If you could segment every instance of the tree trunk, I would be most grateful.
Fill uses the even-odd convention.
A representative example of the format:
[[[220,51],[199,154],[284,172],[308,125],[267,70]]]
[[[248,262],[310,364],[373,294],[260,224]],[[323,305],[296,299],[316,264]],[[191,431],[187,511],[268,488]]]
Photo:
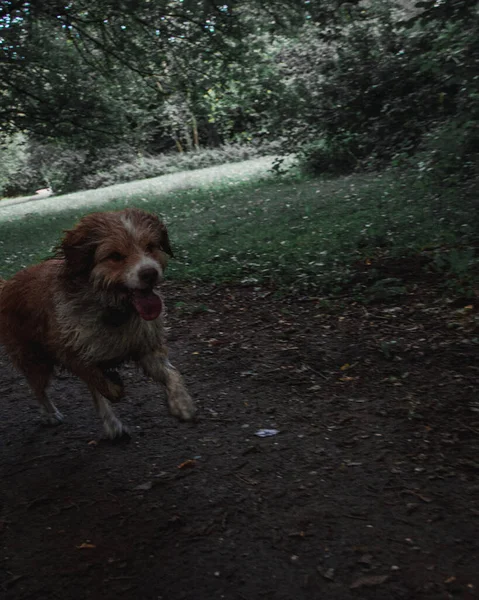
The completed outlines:
[[[199,150],[199,139],[197,123],[196,117],[192,114],[192,120],[193,140],[195,150]]]

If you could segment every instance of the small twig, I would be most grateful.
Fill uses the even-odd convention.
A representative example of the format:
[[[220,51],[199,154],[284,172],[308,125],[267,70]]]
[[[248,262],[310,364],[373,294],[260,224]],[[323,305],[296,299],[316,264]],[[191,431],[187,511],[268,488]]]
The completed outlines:
[[[36,456],[21,462],[20,465],[27,465],[38,460],[45,458],[54,458],[60,456],[57,454],[47,454]],[[29,466],[25,466],[24,468],[14,469],[5,474],[5,477],[10,477],[17,474],[22,473],[30,468]]]
[[[479,431],[461,422],[459,422],[460,425],[470,431],[476,434],[477,435],[479,435]]]
[[[24,577],[24,575],[16,575],[18,576],[14,576],[10,579],[5,582],[2,586],[5,591],[14,585],[16,582]]]
[[[221,523],[223,530],[226,530],[226,524],[228,516],[228,511],[225,511],[225,512],[222,517]]]
[[[311,371],[320,377],[326,380],[329,378],[322,373],[316,370],[309,365],[305,363],[304,362],[304,366]]]
[[[369,520],[369,518],[357,515],[347,514],[343,514],[340,516],[347,518],[358,520],[362,520],[365,521]]]
[[[40,496],[34,499],[28,503],[26,507],[28,511],[31,507],[32,507],[38,504],[40,504],[46,502],[51,502],[51,498],[49,496],[45,495],[44,496]]]
[[[36,456],[21,462],[22,465],[27,464],[31,462],[36,462],[34,461],[39,460],[45,458],[52,458],[60,456],[56,453],[54,454],[47,454]]]

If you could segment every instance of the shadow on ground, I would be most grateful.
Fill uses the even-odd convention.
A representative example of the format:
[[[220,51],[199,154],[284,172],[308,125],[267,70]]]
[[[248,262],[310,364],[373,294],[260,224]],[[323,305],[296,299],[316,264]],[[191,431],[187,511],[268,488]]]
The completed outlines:
[[[68,375],[56,380],[52,394],[69,420],[55,430],[42,428],[23,380],[11,370],[1,354],[0,493],[0,594],[9,600],[74,600],[82,598],[163,600],[260,599],[477,598],[479,594],[478,481],[479,421],[476,308],[450,305],[429,296],[412,294],[399,303],[365,308],[351,303],[326,306],[319,298],[279,299],[268,289],[179,286],[169,287],[172,360],[181,368],[201,410],[197,424],[180,424],[168,416],[161,391],[130,368],[123,372],[130,393],[118,410],[134,432],[130,444],[113,445],[101,439],[101,428],[82,384]],[[253,434],[262,427],[279,429],[279,435],[262,439]]]

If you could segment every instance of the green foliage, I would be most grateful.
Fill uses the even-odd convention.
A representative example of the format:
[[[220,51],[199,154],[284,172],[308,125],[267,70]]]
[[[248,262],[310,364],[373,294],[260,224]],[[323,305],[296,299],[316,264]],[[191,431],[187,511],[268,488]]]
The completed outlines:
[[[434,270],[444,275],[444,286],[455,294],[473,298],[476,295],[475,288],[478,282],[479,258],[474,247],[466,247],[462,248],[453,248],[450,250],[443,250],[436,252],[431,266]]]
[[[106,150],[96,158],[86,151],[72,150],[69,145],[55,139],[46,144],[38,142],[24,142],[22,137],[17,136],[10,144],[6,144],[0,152],[4,159],[0,172],[0,196],[9,196],[30,195],[37,189],[47,186],[51,187],[55,194],[67,193],[81,189],[89,189],[101,187],[174,173],[251,159],[275,151],[272,145],[264,144],[260,146],[233,144],[227,144],[216,148],[195,150],[179,153],[175,151],[158,156],[145,156],[135,152],[127,146],[120,146]]]
[[[0,135],[16,131],[67,141],[73,149],[101,149],[127,141],[131,146],[158,153],[175,145],[190,150],[201,145],[214,145],[246,138],[253,124],[260,128],[261,114],[268,104],[264,88],[272,67],[264,57],[263,48],[269,35],[280,28],[298,27],[309,11],[289,0],[278,0],[266,7],[257,0],[233,0],[219,5],[211,0],[139,0],[133,3],[102,0],[92,3],[85,0],[14,2],[10,0],[0,5]]]
[[[338,3],[334,0],[319,2],[232,0],[219,4],[211,0],[140,0],[134,3],[100,0],[93,4],[85,0],[17,2],[9,1],[0,6],[0,137],[18,130],[28,135],[35,172],[54,182],[59,191],[78,188],[88,172],[91,181],[109,182],[163,172],[159,164],[137,156],[155,156],[176,149],[180,154],[237,143],[246,144],[266,141],[280,144],[284,154],[298,153],[306,173],[342,174],[365,169],[376,169],[391,164],[417,167],[408,160],[418,152],[419,176],[445,180],[453,186],[477,176],[479,97],[477,66],[479,59],[479,13],[475,3],[468,0],[408,2],[383,1]],[[44,159],[34,157],[36,147],[45,147]],[[25,186],[31,179],[24,170]]]
[[[479,88],[476,65],[479,59],[478,12],[453,11],[451,20],[443,20],[433,12],[426,17],[420,13],[406,22],[397,11],[392,10],[393,3],[374,3],[353,18],[348,17],[336,31],[332,42],[324,40],[324,30],[313,24],[306,24],[298,37],[286,40],[281,53],[283,79],[289,83],[288,91],[278,104],[277,126],[286,138],[285,148],[300,148],[305,171],[317,173],[344,173],[360,168],[382,167],[399,155],[410,156],[428,142],[430,136],[435,135],[438,144],[448,145],[447,130],[450,120],[454,121],[457,132],[461,130],[455,154],[447,168],[451,172],[468,157],[477,145],[477,128]],[[447,156],[443,153],[438,169],[442,169]],[[442,143],[438,137],[441,130],[445,137]],[[446,0],[441,5],[455,4]]]
[[[17,135],[3,146],[4,155],[11,158],[0,165],[0,197],[7,196],[32,195],[37,188],[51,187],[56,194],[71,192],[85,186],[85,178],[93,170],[106,168],[132,157],[131,149],[125,148],[111,148],[94,161],[92,153],[85,150],[76,150],[67,143],[57,139],[51,140],[47,143],[33,140],[29,140]]]
[[[157,157],[150,157],[140,156],[126,162],[120,163],[111,167],[107,170],[99,170],[91,174],[86,174],[82,179],[79,185],[81,189],[95,188],[168,174],[246,160],[256,157],[265,152],[267,146],[261,149],[253,146],[244,146],[237,144],[229,144],[217,148],[196,150],[181,153],[173,152]]]
[[[350,176],[334,180],[301,180],[285,179],[252,184],[217,186],[199,190],[178,191],[174,193],[134,197],[130,193],[107,205],[102,205],[102,209],[118,209],[133,205],[164,215],[167,221],[176,258],[170,262],[169,277],[189,281],[196,279],[219,282],[267,283],[292,290],[320,290],[336,293],[352,286],[359,301],[394,300],[404,293],[406,284],[401,273],[384,273],[382,267],[388,260],[407,265],[409,255],[449,252],[453,248],[470,248],[477,239],[479,225],[477,213],[472,213],[473,199],[457,196],[454,190],[425,188],[415,179],[398,179],[390,174]],[[26,219],[0,222],[0,260],[3,276],[11,274],[20,267],[45,257],[58,240],[61,230],[71,226],[84,211],[75,210],[51,216],[29,215]],[[465,273],[473,281],[474,276],[472,260],[452,255],[445,267],[447,276],[465,281]]]
[[[210,2],[178,2],[171,0],[152,2],[141,0],[133,4],[108,0],[99,0],[93,4],[82,0],[63,3],[49,0],[40,2],[5,2],[0,11],[1,52],[0,75],[2,90],[0,97],[0,112],[5,128],[28,130],[39,134],[65,138],[74,133],[84,133],[82,138],[92,140],[118,136],[124,127],[134,136],[138,125],[136,111],[125,111],[122,105],[127,98],[130,108],[141,108],[146,93],[149,114],[155,113],[151,104],[164,94],[170,78],[166,67],[172,52],[186,54],[194,48],[196,56],[221,49],[220,31],[229,29],[230,10],[219,10]],[[214,21],[214,28],[206,25]]]
[[[469,120],[464,122],[458,118],[444,123],[424,136],[419,150],[413,158],[404,162],[401,166],[417,171],[418,176],[434,185],[441,185],[453,187],[475,179],[479,176],[479,129],[475,121]]]
[[[24,190],[24,186],[31,186],[35,183],[28,171],[28,156],[26,150],[26,140],[24,135],[20,134],[16,134],[11,137],[4,140],[0,147],[0,195],[20,195]]]
[[[358,157],[354,155],[353,150],[357,150],[352,142],[353,136],[347,134],[342,140],[340,136],[327,140],[324,138],[318,141],[306,144],[300,149],[299,155],[301,167],[305,173],[312,175],[323,173],[338,175],[349,173],[355,170],[359,163]]]

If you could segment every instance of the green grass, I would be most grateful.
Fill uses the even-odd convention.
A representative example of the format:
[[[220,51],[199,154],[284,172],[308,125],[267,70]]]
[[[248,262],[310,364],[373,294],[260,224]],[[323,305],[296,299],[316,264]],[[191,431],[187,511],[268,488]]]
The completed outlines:
[[[438,195],[419,183],[396,178],[389,174],[353,176],[328,180],[308,180],[288,179],[176,192],[168,195],[118,199],[105,206],[100,210],[113,210],[132,205],[163,215],[168,224],[173,248],[177,258],[170,263],[169,277],[182,280],[197,279],[218,282],[270,282],[296,289],[311,287],[337,291],[348,281],[357,261],[371,261],[390,256],[403,256],[419,250],[467,244],[473,239],[478,228],[468,203],[458,199],[453,191]],[[87,210],[58,213],[49,216],[32,214],[20,220],[8,222],[0,221],[0,275],[11,276],[16,270],[45,258],[60,238],[62,230],[71,227]]]

